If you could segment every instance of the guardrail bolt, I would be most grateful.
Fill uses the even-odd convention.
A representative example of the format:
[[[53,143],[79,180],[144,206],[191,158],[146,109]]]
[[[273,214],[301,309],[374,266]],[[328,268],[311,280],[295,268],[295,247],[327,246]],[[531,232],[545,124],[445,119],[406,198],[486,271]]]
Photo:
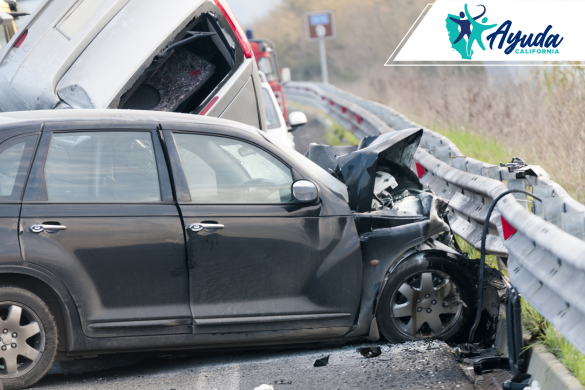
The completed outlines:
[[[421,301],[421,299],[419,298],[415,301],[418,303],[422,302]]]
[[[432,311],[429,307],[426,311],[427,313],[431,313]]]
[[[15,331],[12,335],[12,338],[17,338],[17,334]]]
[[[430,298],[430,294],[426,294],[425,297],[426,298]]]
[[[17,344],[16,343],[12,343],[11,346],[14,350],[15,349],[17,348]]]
[[[418,309],[417,307],[417,312],[421,312],[422,310],[422,309],[420,306]]]
[[[7,349],[6,345],[4,345],[1,347],[2,351],[6,351]]]
[[[432,300],[431,303],[432,305],[436,305],[437,303],[437,301],[436,300]]]

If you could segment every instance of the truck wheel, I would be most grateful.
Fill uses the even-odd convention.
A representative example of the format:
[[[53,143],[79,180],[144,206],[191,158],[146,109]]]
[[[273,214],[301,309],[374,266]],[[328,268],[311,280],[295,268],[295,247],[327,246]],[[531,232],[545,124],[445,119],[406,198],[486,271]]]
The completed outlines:
[[[57,350],[58,338],[57,328],[54,318],[46,304],[36,295],[22,288],[13,286],[0,286],[0,378],[5,390],[20,389],[28,387],[40,380],[47,372],[53,364]]]
[[[427,257],[419,259],[405,260],[391,273],[381,295],[376,314],[379,328],[382,334],[388,341],[398,343],[408,341],[428,339],[452,340],[464,329],[468,329],[476,306],[476,296],[474,279],[459,262],[445,257]]]

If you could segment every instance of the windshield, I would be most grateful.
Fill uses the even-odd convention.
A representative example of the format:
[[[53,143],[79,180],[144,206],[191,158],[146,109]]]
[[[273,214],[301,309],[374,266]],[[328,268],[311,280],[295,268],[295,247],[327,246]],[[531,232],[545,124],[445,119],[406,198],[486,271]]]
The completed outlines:
[[[271,94],[267,88],[263,87],[262,89],[265,106],[267,126],[268,129],[274,129],[282,127],[280,121],[278,114],[277,109],[274,104]]]
[[[346,202],[349,202],[349,199],[346,185],[340,181],[316,164],[292,148],[286,147],[282,147],[268,139],[265,133],[259,132],[263,137],[277,147],[288,156],[294,160],[298,164],[304,167],[324,185]]]

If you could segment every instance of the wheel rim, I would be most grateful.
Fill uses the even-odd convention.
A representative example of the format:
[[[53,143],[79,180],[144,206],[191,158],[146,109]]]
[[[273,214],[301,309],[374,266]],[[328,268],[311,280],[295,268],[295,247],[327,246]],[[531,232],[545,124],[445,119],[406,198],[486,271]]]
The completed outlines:
[[[41,322],[36,314],[30,309],[24,305],[12,302],[0,302],[0,378],[18,377],[31,370],[39,361],[45,340],[45,333]]]
[[[439,271],[433,270],[414,274],[406,278],[398,287],[392,297],[390,310],[391,318],[396,328],[407,337],[416,339],[433,338],[439,337],[446,333],[454,327],[461,315],[462,309],[462,302],[459,296],[459,290],[457,286],[448,275]]]

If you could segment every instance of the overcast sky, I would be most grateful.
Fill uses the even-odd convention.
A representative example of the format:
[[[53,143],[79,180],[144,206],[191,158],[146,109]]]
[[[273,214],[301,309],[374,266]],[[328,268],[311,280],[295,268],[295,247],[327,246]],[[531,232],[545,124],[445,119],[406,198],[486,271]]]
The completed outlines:
[[[228,3],[236,15],[240,23],[244,29],[250,28],[256,20],[268,14],[268,12],[281,0],[228,0]]]

